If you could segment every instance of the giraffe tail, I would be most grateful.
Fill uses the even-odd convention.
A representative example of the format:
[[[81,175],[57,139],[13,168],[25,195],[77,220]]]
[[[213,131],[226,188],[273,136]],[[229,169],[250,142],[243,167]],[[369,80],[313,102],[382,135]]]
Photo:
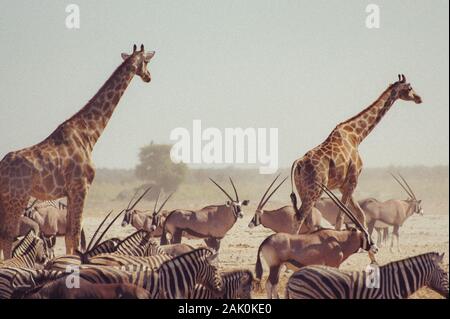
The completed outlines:
[[[292,165],[291,168],[291,192],[290,196],[292,204],[297,215],[298,215],[299,212],[297,206],[297,200],[296,195],[294,189],[294,170],[297,165],[297,160],[295,160]]]

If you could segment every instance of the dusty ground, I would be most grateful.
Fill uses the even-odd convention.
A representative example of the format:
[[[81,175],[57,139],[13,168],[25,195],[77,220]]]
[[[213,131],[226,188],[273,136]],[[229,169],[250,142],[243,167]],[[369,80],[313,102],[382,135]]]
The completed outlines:
[[[431,251],[445,252],[445,268],[448,272],[449,234],[449,218],[447,214],[433,215],[426,215],[422,216],[411,216],[400,230],[400,238],[401,252],[390,252],[389,248],[382,247],[377,257],[378,263],[382,264]],[[273,232],[260,226],[251,230],[247,226],[251,218],[254,207],[250,206],[246,211],[245,217],[237,222],[227,235],[222,242],[220,258],[222,267],[227,270],[245,267],[254,271],[257,250],[261,242]],[[366,253],[356,253],[341,265],[342,270],[363,270],[369,261]],[[105,213],[95,216],[90,215],[84,218],[84,223],[89,239]],[[118,236],[123,237],[135,231],[130,225],[122,229],[119,219],[108,233],[108,237]],[[439,295],[428,289],[422,289],[412,296],[412,298],[440,298]],[[280,278],[279,290],[280,296],[284,296],[284,287],[290,274],[282,270]],[[57,244],[57,255],[64,254],[64,240],[60,237]],[[198,247],[204,243],[200,240],[189,240],[188,243]],[[265,291],[254,292],[254,298],[265,298]],[[268,275],[267,267],[264,267],[263,283]]]

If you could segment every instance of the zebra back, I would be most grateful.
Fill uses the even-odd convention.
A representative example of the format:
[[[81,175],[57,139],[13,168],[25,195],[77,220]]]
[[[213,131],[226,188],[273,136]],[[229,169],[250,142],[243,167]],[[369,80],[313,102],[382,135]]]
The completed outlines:
[[[200,248],[176,257],[162,264],[158,271],[159,281],[159,294],[160,298],[176,299],[181,298],[188,298],[188,296],[193,294],[196,285],[199,284],[209,287],[216,291],[222,290],[222,279],[216,265],[213,262],[216,256],[212,254],[210,249]]]
[[[135,285],[148,291],[152,299],[157,298],[159,289],[158,286],[158,273],[149,269],[136,271],[128,271],[114,267],[107,267],[91,265],[84,265],[80,267],[79,273],[80,277],[92,283],[101,283],[105,284],[118,283],[127,283]]]
[[[115,253],[118,254],[136,256],[149,256],[159,254],[164,254],[164,252],[157,242],[149,236],[145,230],[138,230],[123,240],[116,246]]]
[[[253,282],[253,273],[249,270],[233,270],[235,271],[223,272],[221,275],[223,286],[222,291],[219,293],[203,285],[199,284],[196,285],[192,295],[189,296],[189,299],[251,299],[251,294]]]
[[[307,266],[294,273],[289,279],[286,288],[286,297],[294,299],[397,299],[406,298],[422,287],[427,286],[444,296],[448,298],[448,276],[439,265],[442,260],[443,256],[435,253],[424,254],[389,263],[379,268],[379,275],[374,275],[364,272],[345,272],[337,269],[324,266]]]
[[[80,266],[82,263],[80,256],[76,255],[63,255],[65,256],[60,256],[53,259],[47,262],[44,268],[47,270],[62,271],[66,271],[73,268],[75,266]]]
[[[104,266],[112,266],[116,267],[125,266],[134,266],[138,269],[141,268],[156,269],[160,267],[163,263],[171,259],[171,257],[165,254],[161,255],[149,256],[145,257],[125,255],[114,253],[110,254],[101,254],[88,259],[87,263],[91,265]]]

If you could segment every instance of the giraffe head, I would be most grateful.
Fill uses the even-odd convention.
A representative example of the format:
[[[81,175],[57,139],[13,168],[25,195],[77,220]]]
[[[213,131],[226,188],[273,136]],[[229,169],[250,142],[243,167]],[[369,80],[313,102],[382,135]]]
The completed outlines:
[[[156,51],[151,51],[145,52],[143,43],[138,51],[136,45],[133,46],[133,53],[131,54],[122,53],[121,55],[124,60],[127,61],[133,65],[136,71],[136,75],[140,76],[144,82],[151,82],[151,77],[150,73],[147,69],[147,65],[154,55]]]
[[[422,102],[422,98],[415,92],[410,83],[407,82],[405,76],[401,74],[398,75],[399,79],[394,85],[396,87],[396,91],[398,98],[407,101],[413,101],[417,104],[423,103]]]

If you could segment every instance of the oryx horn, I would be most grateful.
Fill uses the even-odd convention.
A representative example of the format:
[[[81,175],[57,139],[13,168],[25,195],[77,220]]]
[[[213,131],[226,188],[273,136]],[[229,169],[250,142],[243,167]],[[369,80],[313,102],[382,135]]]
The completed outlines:
[[[103,225],[106,221],[108,217],[112,214],[113,210],[111,210],[104,218],[100,224],[98,226],[90,240],[87,247],[85,252],[89,251],[91,247],[93,241],[97,235],[99,231]]]
[[[285,177],[275,188],[268,196],[263,202],[263,199],[262,200],[261,199],[262,203],[259,204],[262,206],[257,206],[261,209],[262,209],[273,195],[282,185],[287,179],[289,177]],[[267,190],[265,194],[263,195],[265,196],[269,190],[273,185],[276,180],[277,180],[280,175],[280,173],[274,180]]]
[[[399,175],[400,177],[403,181],[409,190],[411,194],[413,199],[417,199],[416,198],[415,194],[409,184],[404,177],[400,174]]]
[[[236,197],[236,201],[239,202],[239,199],[237,191],[233,181],[231,177],[229,177],[229,179],[231,183]]]
[[[170,198],[171,198],[174,193],[173,191],[165,200],[156,212],[156,214],[159,214],[162,210],[162,209]]]
[[[234,201],[232,197],[216,182],[211,178],[209,178],[226,196],[232,201]]]
[[[370,238],[370,236],[367,230],[361,223],[347,207],[339,200],[335,194],[331,192],[326,185],[319,183],[318,183],[322,189],[332,200],[348,217],[359,229],[359,230],[363,232]]]
[[[396,181],[405,191],[408,195],[409,196],[412,198],[414,198],[413,194],[411,194],[411,193],[407,187],[397,178],[394,174],[390,173],[391,175]]]

